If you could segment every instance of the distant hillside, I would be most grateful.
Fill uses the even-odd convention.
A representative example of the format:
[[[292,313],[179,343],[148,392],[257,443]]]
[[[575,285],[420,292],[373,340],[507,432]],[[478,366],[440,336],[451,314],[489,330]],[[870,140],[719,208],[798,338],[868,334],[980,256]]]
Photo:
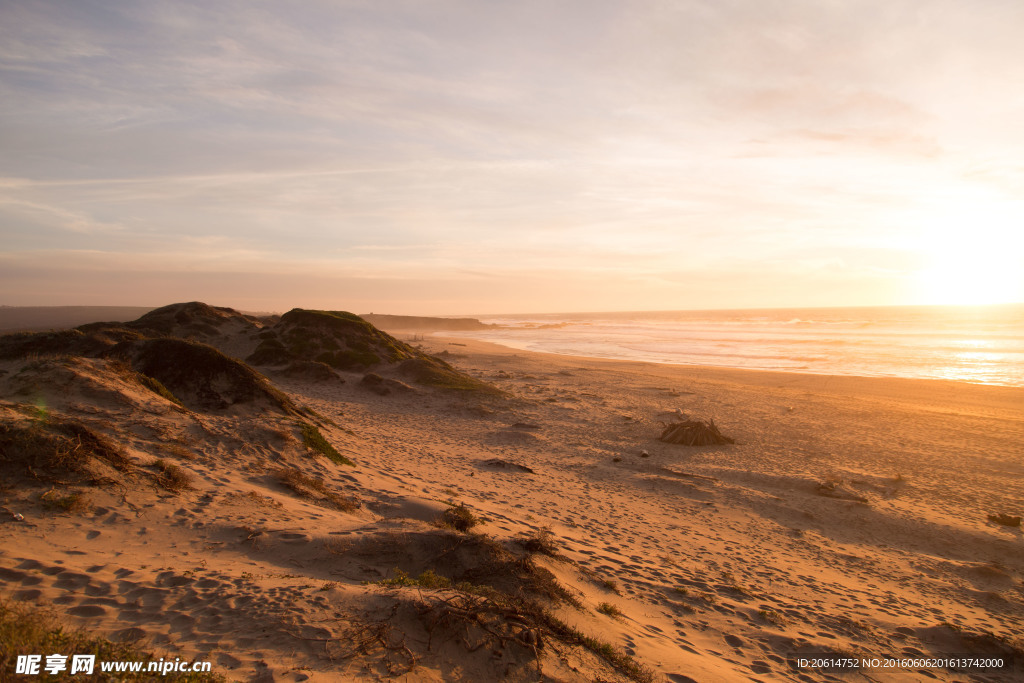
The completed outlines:
[[[372,367],[377,373],[393,369],[400,375],[423,385],[460,390],[496,392],[494,388],[455,369],[444,360],[424,353],[393,337],[366,320],[349,312],[294,309],[281,316],[280,320],[259,334],[260,343],[246,361],[251,364],[266,367],[291,365],[297,362],[316,362],[341,371],[364,372]]]
[[[156,307],[90,306],[35,306],[23,307],[19,306],[7,307],[0,307],[0,333],[20,331],[38,331],[56,329],[66,329],[89,323],[100,322],[121,322],[134,320],[153,310]]]
[[[199,302],[187,302],[151,309],[137,319],[127,322],[92,322],[69,329],[10,333],[0,337],[0,360],[26,359],[36,356],[73,356],[87,358],[117,358],[168,388],[191,409],[225,409],[238,403],[259,402],[289,411],[253,364],[278,374],[345,383],[336,372],[364,374],[373,369],[373,382],[402,383],[393,374],[424,386],[497,395],[501,391],[456,369],[443,359],[417,350],[349,312],[294,309],[279,317],[257,318],[226,307],[215,307]]]
[[[473,318],[453,318],[410,316],[376,314],[366,314],[359,316],[369,322],[377,328],[390,331],[469,331],[495,328],[501,326],[483,323]]]

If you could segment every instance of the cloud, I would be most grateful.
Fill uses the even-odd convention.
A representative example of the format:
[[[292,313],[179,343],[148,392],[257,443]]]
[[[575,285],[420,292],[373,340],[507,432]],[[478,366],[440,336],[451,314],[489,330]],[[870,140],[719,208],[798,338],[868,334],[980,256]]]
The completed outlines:
[[[746,282],[776,302],[770,282],[799,299],[775,263],[798,263],[805,248],[827,262],[847,261],[850,292],[870,291],[871,273],[888,272],[885,250],[917,240],[936,196],[980,183],[1007,197],[1018,195],[1024,103],[1009,85],[1024,79],[1024,54],[1015,29],[1024,19],[1021,3],[913,2],[826,3],[798,0],[630,1],[482,3],[465,0],[374,2],[104,2],[0,3],[0,226],[12,267],[54,247],[112,255],[106,266],[128,270],[161,254],[167,273],[214,270],[330,278],[330,270],[389,281],[387,271],[415,274],[433,306],[451,300],[466,273],[494,272],[548,303],[543,291],[561,276],[568,308],[572,297],[602,290],[599,300],[632,308],[663,297],[634,283],[673,281],[675,271],[700,283],[743,262]],[[601,272],[622,286],[620,295],[595,284]],[[8,282],[26,296],[41,290]]]

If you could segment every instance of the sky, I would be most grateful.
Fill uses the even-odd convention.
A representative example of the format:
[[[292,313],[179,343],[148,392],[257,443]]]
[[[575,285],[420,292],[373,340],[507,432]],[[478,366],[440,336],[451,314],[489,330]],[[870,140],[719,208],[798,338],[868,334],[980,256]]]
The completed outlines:
[[[1018,0],[373,0],[234,1],[0,0],[0,305],[156,305],[193,300],[255,311],[284,311],[296,306],[399,315],[1024,302],[1024,4]]]

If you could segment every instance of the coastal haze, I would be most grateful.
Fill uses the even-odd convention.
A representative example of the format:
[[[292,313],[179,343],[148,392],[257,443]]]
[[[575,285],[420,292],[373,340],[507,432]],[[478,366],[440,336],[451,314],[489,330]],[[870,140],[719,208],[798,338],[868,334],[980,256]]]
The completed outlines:
[[[116,662],[202,663],[207,672],[160,676],[170,682],[375,680],[648,683],[841,680],[1018,682],[1024,675],[1024,105],[1024,4],[999,0],[567,2],[19,2],[0,0],[0,681],[25,679],[78,653]]]

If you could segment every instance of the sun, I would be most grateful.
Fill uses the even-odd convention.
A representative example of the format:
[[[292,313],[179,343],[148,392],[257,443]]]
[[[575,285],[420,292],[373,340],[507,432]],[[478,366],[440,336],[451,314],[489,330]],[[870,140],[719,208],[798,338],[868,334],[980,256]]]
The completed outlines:
[[[959,305],[994,304],[1024,301],[1024,202],[969,201],[962,198],[958,201],[950,199],[940,202],[931,218],[925,221],[917,248],[925,264],[915,277],[916,297],[921,303]]]

